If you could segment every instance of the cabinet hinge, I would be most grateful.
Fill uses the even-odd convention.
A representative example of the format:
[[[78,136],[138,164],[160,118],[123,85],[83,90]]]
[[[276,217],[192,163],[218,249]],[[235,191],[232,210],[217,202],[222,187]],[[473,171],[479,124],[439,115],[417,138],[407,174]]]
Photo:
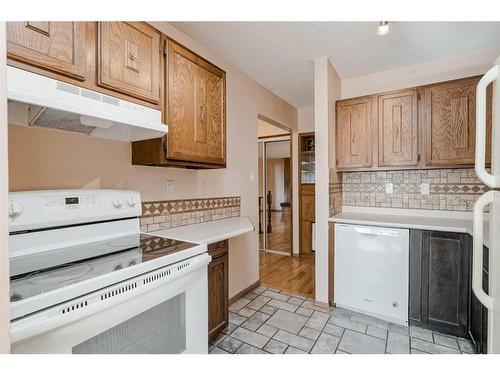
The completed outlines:
[[[417,93],[417,100],[420,101],[421,99],[421,94],[419,93]]]
[[[417,157],[417,162],[420,162],[421,158],[421,156],[419,153]]]

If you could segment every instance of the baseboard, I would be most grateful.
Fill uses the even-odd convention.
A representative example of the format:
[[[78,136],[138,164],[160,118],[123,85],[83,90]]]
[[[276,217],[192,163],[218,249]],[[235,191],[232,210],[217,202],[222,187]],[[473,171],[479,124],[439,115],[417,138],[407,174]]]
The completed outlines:
[[[314,301],[314,305],[319,307],[328,309],[330,308],[330,304],[328,303],[323,302],[316,300]]]
[[[260,286],[260,280],[257,281],[241,291],[229,299],[229,305],[231,305],[232,304],[243,296],[250,292],[252,290]]]

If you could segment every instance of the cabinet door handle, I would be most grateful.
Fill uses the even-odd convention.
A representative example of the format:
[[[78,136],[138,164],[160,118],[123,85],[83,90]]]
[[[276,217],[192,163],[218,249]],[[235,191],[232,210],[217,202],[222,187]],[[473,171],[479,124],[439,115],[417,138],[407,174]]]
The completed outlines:
[[[129,58],[133,61],[138,61],[140,59],[138,54],[130,53],[129,54]]]
[[[204,121],[205,107],[206,106],[202,105],[200,107],[200,116],[199,121],[203,123]]]

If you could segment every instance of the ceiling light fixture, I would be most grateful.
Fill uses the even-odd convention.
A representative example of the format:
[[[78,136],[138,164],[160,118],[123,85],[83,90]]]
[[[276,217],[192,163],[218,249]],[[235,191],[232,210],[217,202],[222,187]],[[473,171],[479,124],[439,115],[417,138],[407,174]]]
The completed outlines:
[[[380,21],[377,30],[376,35],[379,36],[384,36],[389,34],[389,25],[388,21]]]

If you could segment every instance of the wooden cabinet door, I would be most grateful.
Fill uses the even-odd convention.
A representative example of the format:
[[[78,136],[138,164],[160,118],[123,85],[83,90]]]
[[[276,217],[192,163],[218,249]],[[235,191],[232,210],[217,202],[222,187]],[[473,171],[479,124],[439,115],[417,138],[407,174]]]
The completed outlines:
[[[208,330],[209,340],[211,340],[228,325],[229,304],[228,293],[228,265],[227,240],[219,243],[209,245],[209,253],[212,257],[212,261],[208,264]]]
[[[414,166],[418,164],[418,153],[417,90],[408,90],[400,92],[378,96],[378,119],[379,141],[379,166]]]
[[[372,164],[372,147],[371,124],[371,98],[360,98],[337,103],[337,117],[336,140],[337,168],[355,168],[370,167]]]
[[[226,160],[225,93],[225,73],[176,43],[169,41],[168,54],[167,122],[169,126],[167,158],[178,160],[224,165]]]
[[[431,86],[425,89],[426,135],[427,164],[432,166],[463,165],[474,165],[475,143],[475,102],[478,79],[474,78]],[[487,161],[490,161],[491,107],[491,87],[488,91],[487,119]]]
[[[412,231],[410,233],[410,300],[409,317],[412,324],[422,326],[445,333],[467,338],[468,331],[469,315],[468,309],[470,294],[470,243],[468,235],[457,233],[426,231]]]
[[[49,70],[53,72],[81,80],[85,80],[85,22],[62,22],[40,21],[28,21],[24,22],[7,22],[6,32],[7,36],[7,54],[9,58],[40,68]]]
[[[157,30],[143,22],[99,22],[98,27],[98,85],[153,103],[158,103],[160,99],[161,71],[161,55],[160,34]]]

